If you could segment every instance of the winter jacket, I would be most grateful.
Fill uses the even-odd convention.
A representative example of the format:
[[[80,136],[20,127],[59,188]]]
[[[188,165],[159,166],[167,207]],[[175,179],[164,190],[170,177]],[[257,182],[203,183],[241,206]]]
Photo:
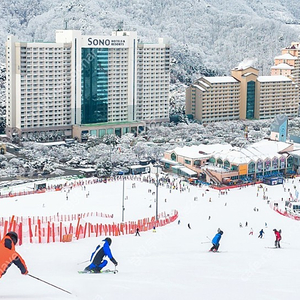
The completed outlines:
[[[220,241],[222,235],[220,234],[222,233],[217,233],[213,239],[212,238],[212,243],[215,245],[219,245],[219,241]]]
[[[10,236],[5,236],[0,242],[0,279],[2,276],[7,270],[11,265],[13,263],[19,268],[22,274],[27,274],[28,272],[26,265],[23,259],[15,250],[15,246],[13,241]]]
[[[279,231],[275,231],[276,241],[280,241],[281,239],[281,235]]]
[[[116,266],[117,262],[114,258],[111,252],[109,244],[105,239],[102,247],[99,245],[98,245],[93,253],[92,253],[90,261],[94,264],[99,266],[105,256],[107,256]]]

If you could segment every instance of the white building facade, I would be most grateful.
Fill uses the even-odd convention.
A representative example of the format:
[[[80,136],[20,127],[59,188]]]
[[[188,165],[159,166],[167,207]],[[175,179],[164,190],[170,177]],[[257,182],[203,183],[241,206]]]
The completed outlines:
[[[57,30],[55,43],[27,43],[19,42],[14,36],[9,36],[6,43],[7,65],[7,134],[16,132],[19,134],[55,131],[62,136],[76,136],[80,141],[82,133],[100,137],[106,134],[114,134],[121,135],[125,133],[138,131],[151,122],[164,122],[169,120],[169,98],[170,48],[161,38],[157,44],[142,44],[138,42],[137,33],[128,31],[116,31],[109,36],[82,35],[80,30]]]

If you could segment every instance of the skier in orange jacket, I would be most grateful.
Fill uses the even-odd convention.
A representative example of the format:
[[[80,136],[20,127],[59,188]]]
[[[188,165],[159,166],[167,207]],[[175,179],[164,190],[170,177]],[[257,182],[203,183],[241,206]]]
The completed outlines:
[[[13,263],[20,269],[21,273],[25,275],[28,274],[27,266],[26,265],[23,259],[15,250],[15,244],[16,246],[18,240],[18,236],[16,232],[10,231],[12,232],[8,232],[0,242],[0,278],[5,274],[7,270],[11,265]]]

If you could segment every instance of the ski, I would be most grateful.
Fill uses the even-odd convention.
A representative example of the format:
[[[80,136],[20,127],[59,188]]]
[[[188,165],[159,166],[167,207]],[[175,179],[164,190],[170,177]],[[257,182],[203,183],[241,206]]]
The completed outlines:
[[[271,249],[281,249],[283,247],[277,248],[279,247],[266,247],[264,248]]]
[[[221,251],[223,250],[219,251],[220,250],[216,251],[211,251],[207,250],[209,251],[199,251],[202,253],[226,253],[229,251]]]
[[[78,271],[79,274],[96,274],[107,273],[111,273],[115,274],[118,273],[118,270],[112,270],[108,269],[106,270],[102,270],[101,272],[97,273],[98,272],[83,271]]]

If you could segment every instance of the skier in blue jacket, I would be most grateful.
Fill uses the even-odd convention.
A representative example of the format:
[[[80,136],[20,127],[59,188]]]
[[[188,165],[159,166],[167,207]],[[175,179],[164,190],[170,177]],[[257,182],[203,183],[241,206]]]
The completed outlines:
[[[103,268],[107,265],[108,261],[104,259],[103,258],[107,256],[112,262],[116,267],[118,264],[116,260],[114,258],[111,252],[110,247],[112,240],[108,237],[103,240],[104,243],[103,246],[98,245],[95,250],[92,254],[90,259],[91,263],[91,264],[84,269],[87,272],[96,273],[100,273],[102,269]]]
[[[220,245],[220,243],[219,242],[223,233],[223,231],[218,229],[218,232],[212,240],[212,245],[213,243],[212,249],[211,247],[210,251],[214,252],[218,251],[218,249]]]

